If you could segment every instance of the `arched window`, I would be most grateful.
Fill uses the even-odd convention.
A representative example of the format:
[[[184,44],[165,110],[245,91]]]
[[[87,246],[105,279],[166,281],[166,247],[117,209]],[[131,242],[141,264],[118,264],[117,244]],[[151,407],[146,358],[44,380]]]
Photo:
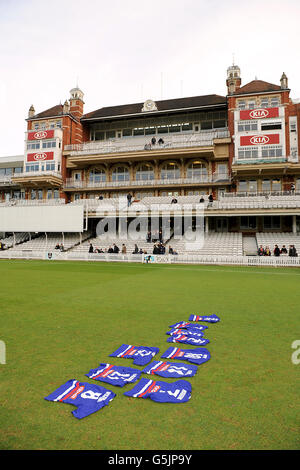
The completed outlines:
[[[194,179],[201,179],[206,180],[208,175],[207,167],[201,162],[196,161],[191,163],[190,163],[187,168],[187,178]]]
[[[115,167],[112,172],[112,181],[129,181],[129,171],[127,167],[123,166],[117,166],[119,167]]]
[[[153,180],[154,178],[154,171],[152,165],[147,163],[143,163],[145,164],[141,164],[136,170],[136,172],[135,177],[136,181],[145,180]]]
[[[163,166],[161,168],[161,179],[175,179],[180,178],[180,169],[176,163],[172,162],[170,162],[163,164]]]
[[[89,182],[92,183],[105,182],[106,180],[106,174],[104,169],[91,169],[89,175]]]

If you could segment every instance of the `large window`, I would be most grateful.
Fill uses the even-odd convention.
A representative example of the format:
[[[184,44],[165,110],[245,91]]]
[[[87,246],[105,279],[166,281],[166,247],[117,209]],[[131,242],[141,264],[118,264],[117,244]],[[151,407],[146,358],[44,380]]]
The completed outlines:
[[[258,126],[257,121],[253,120],[254,121],[240,121],[238,125],[238,132],[252,131],[256,131],[258,128]]]
[[[270,121],[272,122],[267,122],[261,123],[261,130],[274,130],[281,129],[282,127],[281,122],[274,122]]]
[[[35,150],[40,149],[40,142],[38,141],[34,142],[28,142],[27,145],[27,150]]]
[[[268,230],[271,229],[280,229],[281,226],[280,221],[280,216],[264,216],[263,219],[263,223],[264,229]]]
[[[245,147],[240,147],[238,150],[238,159],[241,160],[246,160],[257,159],[258,157],[258,147],[252,147],[249,146]]]
[[[240,218],[240,229],[256,229],[256,217],[254,216],[244,216]]]
[[[39,164],[27,164],[26,167],[26,172],[35,172],[39,171]]]
[[[89,181],[92,183],[105,182],[106,180],[106,174],[104,169],[94,169],[90,171],[89,176]]]
[[[266,158],[281,157],[282,155],[282,147],[280,146],[266,146],[262,147],[262,158]]]
[[[207,168],[202,162],[195,161],[197,162],[194,162],[190,163],[187,169],[187,178],[196,179],[200,179],[207,180],[208,173]]]
[[[43,149],[50,148],[55,148],[56,146],[56,141],[54,140],[51,140],[47,141],[43,141],[42,143],[42,147]]]
[[[262,182],[262,190],[263,192],[267,192],[271,191],[271,181],[268,179],[263,179]]]
[[[256,193],[257,191],[257,181],[255,180],[240,180],[238,183],[238,192]]]
[[[146,163],[141,165],[136,169],[136,173],[135,178],[137,181],[144,180],[153,180],[154,178],[154,171],[152,165]]]
[[[112,172],[112,181],[129,181],[129,172],[127,168],[122,166],[117,166],[119,167],[114,168]]]
[[[180,170],[177,164],[172,162],[168,162],[170,163],[165,163],[161,168],[161,179],[175,179],[180,178]]]

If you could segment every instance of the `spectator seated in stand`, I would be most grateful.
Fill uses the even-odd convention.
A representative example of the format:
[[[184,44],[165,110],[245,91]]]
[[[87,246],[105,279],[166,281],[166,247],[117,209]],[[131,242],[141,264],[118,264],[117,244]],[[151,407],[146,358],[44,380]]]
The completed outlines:
[[[171,204],[177,203],[178,202],[176,198],[175,197],[171,200]]]
[[[120,250],[118,246],[114,243],[113,246],[113,253],[118,254]]]
[[[262,245],[261,244],[258,250],[258,256],[264,256],[265,252],[265,251]]]
[[[288,252],[287,249],[285,245],[283,245],[281,249],[281,254],[285,255],[286,254],[287,256]]]
[[[274,252],[273,250],[274,256],[280,256],[280,250],[277,244],[276,244],[274,248]]]
[[[264,253],[265,251],[264,256],[271,256],[271,252],[269,247],[267,245],[264,251]]]
[[[296,249],[294,245],[290,245],[289,250],[289,256],[292,257],[297,257],[298,255]]]

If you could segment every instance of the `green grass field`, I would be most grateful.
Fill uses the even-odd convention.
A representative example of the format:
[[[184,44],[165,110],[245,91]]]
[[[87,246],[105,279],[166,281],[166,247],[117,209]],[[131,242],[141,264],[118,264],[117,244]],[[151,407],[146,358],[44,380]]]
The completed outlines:
[[[178,450],[215,449],[299,449],[299,366],[292,363],[292,342],[300,339],[300,269],[205,266],[145,265],[139,264],[3,260],[0,264],[0,306],[1,328],[0,339],[6,344],[6,363],[0,365],[0,449]],[[129,359],[107,357],[123,343],[159,347],[160,351],[155,360],[170,346],[166,333],[170,324],[187,319],[191,313],[204,314],[217,313],[222,322],[209,325],[205,335],[211,342],[206,346],[211,352],[212,359],[199,367],[196,376],[190,379],[193,388],[191,401],[183,404],[162,404],[147,400],[122,396],[133,384],[121,388],[90,380],[84,375],[101,362],[135,367]],[[102,385],[118,394],[110,405],[81,421],[73,417],[71,405],[45,401],[44,397],[71,378]],[[177,344],[184,349],[194,349],[191,345]],[[157,380],[175,381],[155,376]]]

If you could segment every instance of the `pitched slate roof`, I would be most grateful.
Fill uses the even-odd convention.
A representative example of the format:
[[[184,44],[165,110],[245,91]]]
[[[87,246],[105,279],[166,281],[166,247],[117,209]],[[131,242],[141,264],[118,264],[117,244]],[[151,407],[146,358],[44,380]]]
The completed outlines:
[[[31,118],[29,119],[39,119],[52,117],[62,115],[63,113],[63,105],[61,104],[54,106],[42,112],[35,115]]]
[[[214,94],[208,95],[191,97],[174,99],[155,101],[157,107],[157,111],[152,111],[146,113],[148,114],[154,114],[157,112],[166,111],[182,110],[192,108],[199,108],[209,106],[226,105],[226,97]],[[142,111],[144,103],[136,103],[132,104],[121,105],[109,107],[104,107],[86,114],[82,116],[81,120],[97,119],[120,116],[133,115],[140,114],[145,115]]]
[[[282,90],[280,86],[265,81],[259,80],[254,80],[236,90],[233,94],[235,95],[253,93],[269,92],[278,91]]]

